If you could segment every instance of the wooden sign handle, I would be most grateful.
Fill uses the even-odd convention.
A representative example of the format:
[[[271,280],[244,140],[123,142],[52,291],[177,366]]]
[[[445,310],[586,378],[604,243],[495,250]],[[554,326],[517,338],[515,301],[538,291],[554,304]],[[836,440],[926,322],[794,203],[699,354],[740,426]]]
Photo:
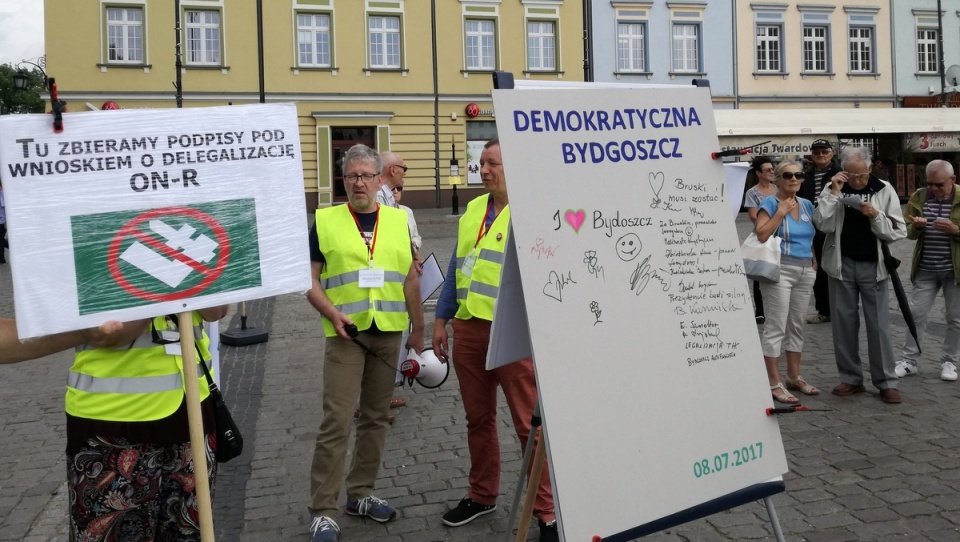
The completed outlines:
[[[206,446],[200,402],[199,382],[197,376],[195,343],[192,316],[191,312],[178,313],[178,323],[182,353],[182,370],[186,399],[191,447],[193,458],[195,485],[197,497],[200,529],[202,542],[215,542],[212,511],[212,505],[207,460],[205,451]]]

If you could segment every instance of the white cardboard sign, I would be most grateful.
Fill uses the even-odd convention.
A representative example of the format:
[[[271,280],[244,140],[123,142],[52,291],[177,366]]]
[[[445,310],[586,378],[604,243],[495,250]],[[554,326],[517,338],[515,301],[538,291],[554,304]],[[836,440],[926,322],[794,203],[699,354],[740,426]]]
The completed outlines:
[[[511,211],[514,245],[535,363],[557,507],[565,540],[580,541],[615,535],[781,475],[788,469],[777,422],[764,411],[772,404],[721,162],[710,158],[718,143],[708,88],[493,90],[494,100]],[[491,352],[522,351],[527,337],[503,337],[508,331],[498,325],[504,346],[491,345]]]
[[[305,229],[302,167],[296,110],[292,103],[185,109],[119,110],[64,114],[64,132],[53,133],[50,115],[11,115],[0,118],[0,168],[6,197],[18,334],[24,338],[95,326],[109,319],[132,320],[309,289],[310,275]]]

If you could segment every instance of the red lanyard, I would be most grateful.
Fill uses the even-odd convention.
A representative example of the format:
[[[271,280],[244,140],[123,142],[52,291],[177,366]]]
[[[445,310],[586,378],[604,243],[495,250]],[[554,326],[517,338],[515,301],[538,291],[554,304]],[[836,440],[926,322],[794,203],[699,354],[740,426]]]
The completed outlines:
[[[372,242],[367,240],[366,236],[364,234],[363,229],[357,216],[352,208],[348,203],[348,209],[350,210],[351,214],[354,219],[361,237],[368,249],[368,258],[372,265],[377,238],[377,234],[379,226],[379,217],[380,205],[378,202],[377,207],[377,216],[372,237]]]
[[[487,218],[490,214],[493,207],[493,200],[492,196],[489,200],[488,205],[479,229],[478,234],[477,240],[474,247],[475,248],[477,247],[480,241],[489,231],[492,226],[493,220],[488,227],[486,224]],[[496,218],[495,216],[494,222]]]

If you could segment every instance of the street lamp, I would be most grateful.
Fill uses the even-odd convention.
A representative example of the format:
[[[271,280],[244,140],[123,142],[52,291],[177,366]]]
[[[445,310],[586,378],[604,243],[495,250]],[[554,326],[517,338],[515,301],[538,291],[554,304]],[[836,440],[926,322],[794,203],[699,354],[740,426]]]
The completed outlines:
[[[44,69],[45,63],[45,55],[37,58],[37,63],[30,60],[21,60],[17,67],[17,72],[13,76],[14,87],[19,90],[23,90],[27,88],[29,80],[29,73],[23,66],[23,64],[28,64],[33,66],[41,72],[44,82],[44,87],[48,89],[47,77]]]
[[[461,184],[461,179],[459,175],[459,165],[456,156],[456,152],[455,143],[452,142],[452,157],[450,161],[450,174],[448,181],[453,190],[452,197],[452,215],[459,215],[459,206],[457,190],[457,186]]]

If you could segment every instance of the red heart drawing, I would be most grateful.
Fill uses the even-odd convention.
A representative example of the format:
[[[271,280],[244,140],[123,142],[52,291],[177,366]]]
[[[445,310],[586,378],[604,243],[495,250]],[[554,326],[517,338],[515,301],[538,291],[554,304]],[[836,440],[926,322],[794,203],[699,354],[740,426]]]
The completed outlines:
[[[585,213],[582,209],[575,211],[569,209],[565,211],[564,217],[565,221],[578,233],[582,225],[585,220]]]

